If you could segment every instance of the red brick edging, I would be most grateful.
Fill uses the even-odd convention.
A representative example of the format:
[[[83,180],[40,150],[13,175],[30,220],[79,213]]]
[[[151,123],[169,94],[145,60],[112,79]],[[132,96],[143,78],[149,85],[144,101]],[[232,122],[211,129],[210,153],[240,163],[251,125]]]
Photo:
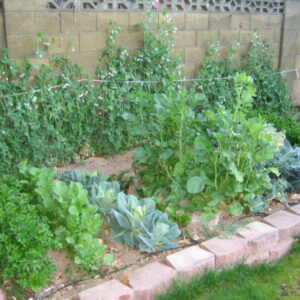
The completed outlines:
[[[289,251],[293,242],[293,236],[300,234],[300,203],[288,209],[288,211],[282,210],[264,218],[261,223],[256,221],[249,224],[237,232],[237,234],[227,239],[218,237],[206,241],[199,245],[189,247],[167,256],[164,263],[153,262],[134,271],[128,275],[128,286],[116,280],[111,280],[81,292],[76,296],[71,299],[74,300],[152,300],[160,293],[166,290],[171,286],[174,279],[188,279],[197,274],[201,274],[207,269],[217,269],[227,266],[234,265],[243,261],[250,265],[265,262],[270,263],[276,261]],[[0,300],[5,299],[0,290]]]

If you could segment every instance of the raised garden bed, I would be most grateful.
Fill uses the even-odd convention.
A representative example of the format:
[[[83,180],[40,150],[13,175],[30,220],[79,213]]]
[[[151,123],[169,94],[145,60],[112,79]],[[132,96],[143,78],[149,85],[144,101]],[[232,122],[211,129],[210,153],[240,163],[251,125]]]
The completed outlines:
[[[232,239],[229,235],[236,234],[249,223],[262,222],[280,228],[281,224],[277,224],[272,218],[261,215],[235,217],[220,213],[207,225],[200,221],[199,214],[193,213],[191,221],[185,228],[181,228],[183,233],[179,238],[177,247],[187,249],[176,249],[154,254],[145,254],[131,247],[112,241],[107,230],[103,239],[106,251],[114,254],[114,261],[112,267],[105,267],[100,274],[96,274],[93,278],[84,280],[87,276],[72,266],[72,262],[67,258],[66,253],[62,252],[49,251],[49,256],[55,260],[56,272],[51,283],[43,289],[40,295],[49,299],[70,299],[81,295],[79,299],[94,299],[84,296],[95,292],[83,292],[95,287],[102,290],[102,284],[111,280],[116,280],[126,286],[130,285],[130,276],[146,265],[158,262],[176,269],[181,276],[189,276],[203,270],[205,266],[216,267],[222,267],[224,262],[235,263],[246,257],[249,249],[260,248],[258,252],[249,256],[247,262],[253,264],[263,261],[274,261],[283,255],[291,246],[291,239],[284,239],[292,234],[300,233],[300,222],[290,226],[294,229],[280,229],[281,239],[280,243],[277,228],[270,231],[270,226],[258,227],[258,236],[253,238],[259,241],[249,248],[249,242],[244,242],[235,250],[230,244]],[[66,170],[86,170],[90,172],[97,171],[109,175],[125,171],[131,175],[135,173],[131,170],[132,156],[131,151],[111,157],[92,157],[80,162],[80,165],[73,164],[63,168],[58,168],[59,173]],[[269,210],[265,213],[273,214],[280,210],[287,209],[286,205],[272,200]],[[296,194],[289,194],[289,202],[300,203],[300,197]],[[227,253],[218,252],[219,243],[224,251],[224,243],[230,246]],[[202,242],[219,234],[222,239],[212,239],[218,243]],[[239,234],[239,241],[252,235],[248,232]],[[185,260],[182,266],[182,255],[187,257],[192,256],[191,260]],[[288,208],[295,214],[298,205]],[[213,257],[213,262],[206,264],[209,257]],[[161,292],[167,285],[162,288],[153,288]],[[202,249],[200,253],[198,247],[199,243]],[[130,191],[134,191],[134,187],[130,187]],[[233,256],[234,251],[239,254]],[[215,262],[215,256],[219,257]],[[212,254],[208,255],[207,250]],[[235,242],[235,247],[239,244]],[[237,260],[232,260],[235,256]],[[135,289],[139,289],[135,284]],[[190,264],[186,267],[185,263]]]

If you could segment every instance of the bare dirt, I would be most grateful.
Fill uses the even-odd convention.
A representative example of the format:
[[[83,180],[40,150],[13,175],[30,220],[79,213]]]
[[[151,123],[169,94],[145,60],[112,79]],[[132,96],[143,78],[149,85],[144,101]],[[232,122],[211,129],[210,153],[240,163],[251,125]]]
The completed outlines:
[[[111,239],[109,235],[108,229],[103,228],[100,237],[104,241],[106,252],[114,254],[114,261],[113,266],[104,268],[101,274],[96,275],[91,279],[80,281],[88,276],[76,268],[68,257],[66,252],[49,251],[48,255],[55,261],[56,268],[56,272],[50,284],[42,290],[43,299],[50,299],[54,300],[71,299],[76,296],[79,292],[113,278],[119,280],[125,284],[127,283],[127,274],[131,272],[135,269],[153,261],[164,261],[167,255],[178,250],[173,250],[157,254],[148,255],[125,245],[115,243]],[[191,222],[186,228],[182,228],[183,233],[178,242],[178,246],[186,246],[192,244],[193,240],[203,240],[217,235],[228,236],[233,234],[246,224],[250,222],[262,220],[263,216],[246,216],[236,217],[221,213],[217,214],[214,220],[206,224],[201,221],[200,214],[193,212]],[[62,171],[69,170],[86,170],[90,172],[99,171],[100,173],[108,175],[117,174],[123,171],[130,175],[134,175],[132,168],[132,150],[121,154],[109,157],[90,157],[80,162],[80,164],[72,164],[66,167],[61,167],[57,168],[60,175]],[[281,209],[285,209],[287,205],[275,201],[271,201],[268,213],[273,213]],[[293,202],[300,203],[300,194],[291,194],[288,198],[288,202]],[[74,283],[64,288],[64,286],[74,282]],[[53,293],[61,288],[59,292]],[[43,294],[43,290],[48,292]],[[80,282],[75,283],[78,279]]]

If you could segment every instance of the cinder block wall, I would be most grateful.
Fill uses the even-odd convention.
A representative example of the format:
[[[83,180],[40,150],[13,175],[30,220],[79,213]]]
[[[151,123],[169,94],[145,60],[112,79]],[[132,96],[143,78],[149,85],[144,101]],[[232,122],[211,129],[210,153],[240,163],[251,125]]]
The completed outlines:
[[[286,69],[300,68],[300,5],[300,0],[288,0],[286,4],[286,9],[284,17],[284,23],[282,41],[282,49],[280,65],[281,69]],[[291,89],[293,91],[294,101],[294,105],[300,106],[300,69],[299,69],[297,73],[292,73],[288,76]]]
[[[106,48],[107,28],[110,20],[118,22],[124,31],[117,37],[117,43],[132,50],[142,46],[143,37],[142,32],[134,28],[134,24],[147,20],[145,12],[128,10],[110,11],[88,10],[52,10],[46,8],[47,0],[4,0],[5,26],[7,45],[12,58],[20,58],[26,54],[34,58],[35,47],[32,40],[37,32],[41,32],[50,40],[54,41],[53,47],[49,50],[49,54],[59,54],[66,55],[73,61],[93,75],[100,52]],[[208,43],[219,40],[221,44],[221,52],[225,52],[234,37],[241,45],[240,49],[241,55],[247,51],[250,39],[250,33],[255,29],[259,29],[263,37],[272,42],[275,53],[275,65],[282,68],[294,68],[300,64],[300,1],[287,0],[285,14],[229,13],[202,13],[190,11],[186,12],[171,12],[170,14],[177,27],[175,47],[173,53],[177,55],[182,54],[187,77],[193,77],[199,68],[200,63],[206,52]],[[299,79],[295,79],[295,74],[288,74],[292,78],[291,85],[294,91],[296,103],[300,105]],[[40,59],[32,59],[37,63],[47,63],[47,56]],[[155,15],[159,23],[162,16],[158,11]],[[0,16],[0,46],[1,44],[1,20]]]
[[[6,34],[4,24],[4,16],[3,9],[0,1],[0,49],[6,47]]]

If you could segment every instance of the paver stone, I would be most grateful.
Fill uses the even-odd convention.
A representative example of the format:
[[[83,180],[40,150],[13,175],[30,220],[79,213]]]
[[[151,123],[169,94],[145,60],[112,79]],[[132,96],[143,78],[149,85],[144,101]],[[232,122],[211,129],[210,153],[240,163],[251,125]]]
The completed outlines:
[[[150,300],[154,299],[156,295],[164,291],[170,287],[177,274],[176,270],[172,269],[172,268],[157,262],[154,262],[138,269],[134,271],[128,275],[128,279],[129,285],[133,288],[135,296],[135,300]]]
[[[81,300],[134,300],[134,292],[132,289],[116,280],[110,280],[94,287],[88,289],[79,293],[76,299]]]
[[[267,249],[273,247],[278,244],[279,238],[279,233],[278,229],[264,223],[255,221],[249,224],[245,227],[238,231],[238,235],[248,240],[248,244],[251,256],[257,253]]]
[[[197,246],[193,246],[172,254],[166,257],[166,262],[177,271],[179,276],[185,278],[189,278],[196,274],[201,274],[207,269],[215,269],[215,255]]]
[[[216,268],[220,268],[224,265],[232,265],[242,261],[246,257],[247,257],[249,252],[248,248],[248,244],[247,240],[237,236],[233,236],[227,239],[217,237],[204,242],[200,245],[211,253],[215,254],[216,264]]]
[[[278,229],[279,231],[279,240],[282,241],[300,233],[300,216],[294,214],[286,211],[281,210],[276,212],[275,213],[264,218],[264,222]]]

